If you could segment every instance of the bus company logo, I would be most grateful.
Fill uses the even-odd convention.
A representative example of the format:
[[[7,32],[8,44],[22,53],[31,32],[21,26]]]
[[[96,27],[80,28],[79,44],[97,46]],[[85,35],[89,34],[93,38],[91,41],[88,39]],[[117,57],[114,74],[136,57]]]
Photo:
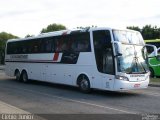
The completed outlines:
[[[130,75],[130,77],[145,77],[145,75],[133,74],[134,75]]]
[[[10,58],[13,59],[28,59],[28,55],[11,55]]]

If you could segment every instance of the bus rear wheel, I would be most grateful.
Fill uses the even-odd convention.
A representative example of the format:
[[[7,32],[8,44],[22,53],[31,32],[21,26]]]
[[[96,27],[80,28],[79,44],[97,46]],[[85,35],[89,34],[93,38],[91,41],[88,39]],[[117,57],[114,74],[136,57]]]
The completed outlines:
[[[28,75],[26,71],[22,71],[21,78],[22,82],[27,83],[28,81]]]
[[[78,83],[80,91],[84,93],[90,93],[91,92],[90,83],[88,77],[84,75],[81,75],[78,79]]]

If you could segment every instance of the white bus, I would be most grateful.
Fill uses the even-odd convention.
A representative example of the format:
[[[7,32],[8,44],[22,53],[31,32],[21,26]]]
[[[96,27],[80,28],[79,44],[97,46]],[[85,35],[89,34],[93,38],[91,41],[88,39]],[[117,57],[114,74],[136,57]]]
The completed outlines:
[[[81,91],[85,92],[89,92],[92,88],[106,90],[116,91],[123,90],[138,89],[147,88],[149,81],[149,71],[145,59],[145,52],[144,48],[145,44],[142,37],[140,33],[136,31],[124,29],[124,30],[119,29],[105,28],[89,28],[91,29],[75,30],[66,30],[42,34],[38,36],[21,39],[16,39],[8,40],[6,47],[5,61],[6,67],[6,74],[9,76],[15,76],[18,81],[26,82],[29,80],[33,80],[44,81],[54,83],[70,85],[79,87]],[[155,47],[152,48],[156,51]]]

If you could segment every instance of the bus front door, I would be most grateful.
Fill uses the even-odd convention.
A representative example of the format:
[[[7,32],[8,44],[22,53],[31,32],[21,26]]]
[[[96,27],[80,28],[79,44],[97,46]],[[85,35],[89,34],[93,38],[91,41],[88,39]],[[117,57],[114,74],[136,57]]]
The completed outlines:
[[[103,87],[103,88],[111,90],[112,88],[113,90],[114,81],[114,77],[115,79],[114,74],[114,69],[113,60],[112,53],[111,49],[108,49],[104,51],[103,56],[103,72],[102,76],[103,84],[102,83]]]

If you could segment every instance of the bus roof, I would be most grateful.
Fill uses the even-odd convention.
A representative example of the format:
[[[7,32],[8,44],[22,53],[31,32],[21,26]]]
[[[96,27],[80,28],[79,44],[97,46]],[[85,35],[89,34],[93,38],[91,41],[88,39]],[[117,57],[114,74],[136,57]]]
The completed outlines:
[[[106,27],[92,27],[94,28],[78,29],[68,30],[54,31],[55,32],[42,33],[36,36],[29,37],[25,38],[14,39],[10,39],[6,42],[10,42],[22,40],[27,40],[41,38],[47,37],[56,36],[64,35],[76,32],[83,32],[87,31],[102,30],[106,30],[104,29],[111,30],[115,30],[113,29],[117,30],[122,30],[132,31],[136,32],[136,31],[128,29],[117,28],[117,29],[116,28]]]

